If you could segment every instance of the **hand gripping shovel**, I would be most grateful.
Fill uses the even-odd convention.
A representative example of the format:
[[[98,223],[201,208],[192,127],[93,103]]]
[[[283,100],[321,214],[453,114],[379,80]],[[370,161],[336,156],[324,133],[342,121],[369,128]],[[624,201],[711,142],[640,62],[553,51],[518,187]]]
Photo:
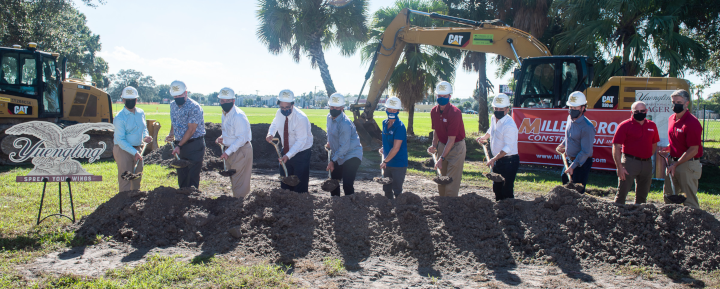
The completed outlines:
[[[495,173],[491,171],[492,172],[486,173],[484,175],[485,177],[493,181],[494,182],[505,182],[505,180],[503,176],[499,174]],[[485,154],[486,160],[490,160],[489,155],[485,144],[481,144],[483,148]]]
[[[577,191],[579,193],[581,192],[583,188],[581,184],[575,184],[573,181],[572,176],[568,173],[566,172],[567,178],[568,176],[569,181],[565,186],[566,188]],[[568,168],[569,167],[567,161],[565,153],[561,153],[562,160],[563,160],[565,172]]]
[[[447,176],[443,176],[440,169],[438,168],[437,170],[438,176],[434,178],[433,177],[433,181],[437,183],[437,184],[444,185],[452,183],[453,179],[451,177]],[[435,154],[431,154],[432,157],[435,162],[436,165],[438,161],[437,158],[436,160]]]
[[[133,169],[133,172],[131,173],[128,171],[123,172],[121,176],[124,180],[134,180],[142,176],[143,172],[135,173],[135,172],[140,161],[140,159],[138,159]],[[147,144],[143,144],[142,149],[141,147],[140,154],[142,155],[144,152],[146,145]]]
[[[280,177],[280,180],[287,185],[293,187],[298,185],[300,181],[298,177],[294,175],[288,175],[288,172],[284,162],[280,162],[283,168],[285,173],[285,177]],[[279,158],[283,158],[282,157],[279,147],[279,139],[277,138],[273,138],[273,140],[272,144],[274,145]]]
[[[337,180],[332,179],[331,175],[331,171],[328,171],[328,179],[324,181],[321,185],[321,188],[325,191],[330,192],[337,188],[339,185],[339,181]],[[331,157],[331,150],[328,150],[326,146],[325,148],[328,153],[328,161],[330,161]]]
[[[386,185],[392,184],[393,180],[392,178],[388,177],[384,177],[384,169],[381,169],[381,177],[377,177],[373,178],[374,181],[381,184]],[[384,162],[385,158],[383,154],[382,162]]]
[[[675,204],[682,204],[685,202],[686,198],[685,196],[679,195],[676,192],[672,178],[672,177],[667,170],[667,167],[669,167],[669,162],[667,158],[663,157],[664,160],[666,165],[666,169],[667,175],[666,177],[670,178],[670,179],[673,195],[665,196],[666,199]]]
[[[223,160],[223,170],[218,173],[223,176],[229,177],[235,174],[237,170],[233,169],[227,170],[226,160],[224,158]],[[221,151],[223,151],[223,153],[225,149],[224,145],[221,145]]]
[[[170,167],[176,168],[184,168],[190,165],[190,162],[186,160],[181,160],[178,155],[175,155],[175,160],[174,160],[170,163]],[[174,142],[171,142],[171,143],[173,150],[175,149]]]

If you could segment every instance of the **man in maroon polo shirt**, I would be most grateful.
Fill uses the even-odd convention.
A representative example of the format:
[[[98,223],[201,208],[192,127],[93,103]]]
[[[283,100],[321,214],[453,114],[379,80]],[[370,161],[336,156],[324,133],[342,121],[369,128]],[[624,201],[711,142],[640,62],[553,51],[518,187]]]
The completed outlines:
[[[656,124],[650,120],[646,119],[647,109],[645,102],[637,101],[631,105],[631,118],[622,122],[618,127],[612,141],[613,145],[612,151],[619,179],[618,192],[615,198],[615,203],[621,204],[625,204],[627,194],[635,181],[635,204],[645,203],[651,186],[653,169],[651,158],[656,151],[659,140],[659,133]]]
[[[666,157],[669,153],[670,159],[670,166],[666,169],[670,175],[666,177],[664,187],[665,203],[672,203],[666,197],[673,194],[670,179],[671,177],[677,194],[685,193],[686,199],[683,205],[699,209],[699,201],[696,194],[698,187],[698,181],[701,176],[702,166],[699,160],[703,153],[703,149],[701,143],[702,127],[698,119],[688,111],[688,105],[690,100],[690,96],[688,92],[684,90],[677,90],[671,95],[674,114],[670,116],[668,122],[669,152],[667,149],[660,152],[661,156]]]
[[[431,154],[435,154],[438,161],[435,165],[435,168],[440,168],[442,174],[450,177],[454,180],[449,184],[445,185],[438,184],[439,195],[444,196],[457,197],[459,192],[466,152],[466,148],[464,140],[465,136],[464,124],[462,118],[462,112],[456,107],[449,103],[452,92],[452,86],[447,81],[441,81],[436,88],[437,100],[438,104],[431,111],[432,130],[434,130],[432,146],[427,151]]]

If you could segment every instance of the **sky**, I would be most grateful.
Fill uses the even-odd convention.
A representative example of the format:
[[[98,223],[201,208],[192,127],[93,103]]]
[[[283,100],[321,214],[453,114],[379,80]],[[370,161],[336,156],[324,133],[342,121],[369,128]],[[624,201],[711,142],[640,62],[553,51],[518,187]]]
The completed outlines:
[[[87,24],[94,34],[100,35],[103,49],[99,54],[109,63],[109,73],[116,73],[122,69],[133,69],[152,76],[158,84],[168,84],[174,80],[183,80],[190,91],[206,94],[218,91],[224,87],[230,87],[238,94],[248,94],[273,95],[284,89],[291,89],[298,95],[307,92],[325,90],[318,69],[312,69],[308,57],[302,57],[299,63],[295,63],[288,52],[273,56],[257,38],[255,33],[259,23],[256,18],[257,2],[253,0],[229,1],[210,0],[200,1],[178,0],[174,1],[108,0],[95,8],[85,6],[81,1],[76,0],[76,7],[87,16]],[[324,52],[336,89],[343,94],[356,94],[360,91],[368,65],[361,62],[359,54],[348,57],[342,56],[337,48],[333,48]],[[459,69],[454,83],[455,97],[466,98],[471,96],[477,80],[477,74]],[[511,78],[511,73],[500,79],[494,76],[497,66],[488,61],[488,76],[498,93],[498,85],[508,83]],[[395,0],[369,0],[370,16],[380,8],[392,5]],[[720,84],[715,83],[704,94],[720,91]],[[689,75],[688,80],[698,83],[700,79]],[[488,60],[495,55],[488,54]],[[367,84],[364,93],[368,90]]]

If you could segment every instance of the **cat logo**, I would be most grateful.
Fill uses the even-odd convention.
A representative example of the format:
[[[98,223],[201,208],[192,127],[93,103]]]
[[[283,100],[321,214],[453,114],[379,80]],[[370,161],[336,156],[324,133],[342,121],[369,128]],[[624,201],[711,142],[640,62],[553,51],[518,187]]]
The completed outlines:
[[[32,114],[32,107],[28,106],[12,104],[8,104],[8,110],[9,114],[18,115],[27,115]]]
[[[602,96],[601,103],[602,101],[602,107],[605,108],[613,108],[614,106],[614,100],[615,96]]]
[[[460,32],[458,33],[448,33],[443,44],[448,46],[461,47],[466,47],[469,42],[471,34],[470,32]]]
[[[179,86],[172,86],[172,88],[171,88],[173,92],[178,92],[180,90]]]

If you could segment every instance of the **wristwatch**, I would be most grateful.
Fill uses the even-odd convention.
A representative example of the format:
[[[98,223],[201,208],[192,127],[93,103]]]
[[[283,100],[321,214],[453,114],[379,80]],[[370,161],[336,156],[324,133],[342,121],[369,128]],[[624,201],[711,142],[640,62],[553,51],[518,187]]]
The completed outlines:
[[[443,156],[440,157],[441,160],[445,160],[445,157]]]

